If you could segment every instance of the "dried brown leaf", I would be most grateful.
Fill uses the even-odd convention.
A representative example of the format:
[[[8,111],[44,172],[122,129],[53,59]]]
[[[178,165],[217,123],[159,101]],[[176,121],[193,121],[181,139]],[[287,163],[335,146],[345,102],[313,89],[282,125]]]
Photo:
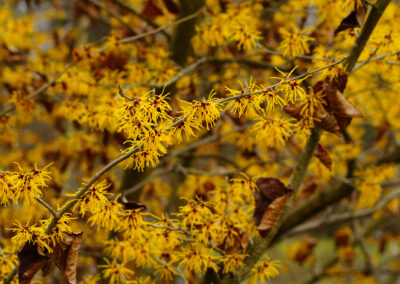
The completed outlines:
[[[361,3],[361,5],[357,5],[356,9],[355,10],[356,18],[359,25],[360,26],[362,26],[364,22],[365,17],[367,13],[367,7],[366,3]]]
[[[173,14],[178,15],[179,13],[179,8],[177,4],[172,0],[163,0],[164,3],[168,11]]]
[[[314,154],[327,169],[331,170],[332,166],[332,160],[329,155],[328,151],[320,144],[318,144],[315,154]]]
[[[283,110],[288,114],[298,120],[300,120],[302,119],[302,115],[300,114],[302,109],[302,107],[300,103],[295,103],[284,107]]]
[[[128,62],[129,58],[129,54],[125,52],[119,51],[108,51],[110,52],[103,53],[100,58],[101,62],[107,67],[112,70],[123,70],[123,69]]]
[[[326,111],[320,111],[318,109],[315,115],[316,120],[315,124],[325,130],[332,133],[339,134],[340,132],[340,128],[337,121],[334,116]]]
[[[26,284],[31,283],[31,281],[37,272],[49,261],[49,257],[42,252],[39,253],[37,246],[33,244],[27,242],[24,246],[18,253],[19,265],[18,270],[19,284]]]
[[[284,208],[287,201],[293,191],[285,186],[279,179],[273,178],[259,178],[257,181],[257,185],[261,191],[254,192],[255,198],[255,209],[253,217],[261,236],[266,237],[278,220],[281,213]]]
[[[127,200],[125,196],[123,196],[121,200],[125,210],[135,210],[140,209],[141,212],[148,212],[148,209],[146,205],[145,204],[129,201]]]
[[[163,15],[163,13],[161,9],[155,4],[154,4],[153,0],[147,0],[144,6],[144,8],[140,14],[151,19],[155,19],[158,16]]]
[[[69,284],[76,284],[76,270],[78,262],[78,255],[80,244],[83,234],[82,232],[78,233],[71,233],[66,235],[65,239],[61,242],[57,244],[54,250],[52,258],[55,263],[59,269],[63,272],[65,278]]]
[[[352,28],[360,27],[360,25],[358,21],[357,16],[355,11],[353,11],[345,18],[344,18],[338,27],[335,31],[335,35],[342,31],[349,29],[354,29]]]
[[[314,194],[316,191],[318,187],[318,185],[317,183],[313,178],[305,183],[305,185],[301,191],[301,197],[303,198],[307,198]]]
[[[362,117],[362,115],[360,111],[349,102],[347,100],[344,96],[339,90],[335,90],[334,92],[327,92],[327,96],[330,104],[330,107],[336,116],[337,116],[345,118],[358,118]]]

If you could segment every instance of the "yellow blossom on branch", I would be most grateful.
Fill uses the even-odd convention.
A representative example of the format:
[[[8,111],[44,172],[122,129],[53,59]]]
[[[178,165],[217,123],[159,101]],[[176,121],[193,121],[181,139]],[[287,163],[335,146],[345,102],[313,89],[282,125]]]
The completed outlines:
[[[257,263],[256,264],[251,270],[251,275],[248,281],[250,283],[264,283],[274,278],[279,275],[279,270],[277,270],[281,267],[280,262],[281,261],[275,260],[271,260],[268,256],[265,261],[261,261]]]
[[[280,33],[283,38],[278,48],[283,52],[283,55],[292,58],[298,55],[303,55],[309,52],[309,47],[307,42],[315,39],[303,34],[307,31],[298,29],[296,25],[292,25],[289,29],[285,28],[281,28]]]

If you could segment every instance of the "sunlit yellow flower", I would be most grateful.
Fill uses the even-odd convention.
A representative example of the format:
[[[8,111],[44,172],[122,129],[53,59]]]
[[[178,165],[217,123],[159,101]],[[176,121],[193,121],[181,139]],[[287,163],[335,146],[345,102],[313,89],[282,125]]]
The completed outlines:
[[[134,275],[134,273],[131,269],[127,268],[125,263],[110,262],[108,259],[104,259],[107,264],[105,265],[99,265],[99,267],[103,268],[103,273],[105,278],[109,278],[109,283],[113,284],[122,283],[127,283],[128,279],[132,276]]]
[[[287,56],[292,58],[298,55],[303,55],[309,52],[309,47],[307,43],[315,38],[304,35],[305,30],[299,30],[296,25],[292,25],[290,29],[285,28],[281,28],[280,33],[282,37],[282,40],[279,46],[279,48],[283,53],[284,56]]]
[[[261,261],[257,263],[256,264],[251,270],[251,276],[249,280],[250,283],[264,283],[276,277],[279,273],[278,269],[281,267],[280,262],[281,261],[274,260],[272,261],[268,256],[265,261]]]
[[[279,118],[269,118],[259,116],[256,120],[257,122],[252,126],[252,130],[255,135],[258,142],[269,147],[284,145],[286,140],[292,135],[292,129],[295,125],[293,119]]]

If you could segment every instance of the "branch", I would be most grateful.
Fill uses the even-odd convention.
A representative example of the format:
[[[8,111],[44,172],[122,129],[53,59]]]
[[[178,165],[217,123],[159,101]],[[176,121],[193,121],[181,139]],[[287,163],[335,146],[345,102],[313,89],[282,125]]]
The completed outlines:
[[[49,211],[53,216],[54,217],[58,216],[57,215],[57,213],[52,206],[47,203],[41,198],[36,198],[37,202],[39,203]]]
[[[31,99],[35,97],[41,93],[53,84],[64,74],[72,67],[76,64],[76,62],[72,62],[66,66],[61,72],[57,73],[53,79],[49,81],[45,84],[36,90],[32,93],[27,96],[28,99]],[[8,113],[13,111],[16,108],[14,104],[11,104],[2,111],[0,113],[0,117],[2,117]]]
[[[320,128],[314,128],[311,135],[307,141],[305,147],[302,151],[299,158],[298,162],[289,180],[288,187],[295,191],[292,195],[291,199],[292,201],[301,184],[303,180],[309,164],[316,148],[319,142],[322,131]],[[247,258],[245,262],[246,268],[242,273],[241,278],[245,277],[246,278],[250,270],[264,253],[275,236],[281,226],[288,209],[290,201],[288,202],[273,229],[268,235],[267,239],[263,239],[259,237],[255,240],[253,245],[252,245],[247,253],[251,256]]]
[[[341,63],[347,58],[345,57],[341,59],[332,63],[332,64],[327,65],[314,70],[309,71],[300,75],[293,77],[281,82],[276,83],[267,87],[266,88],[251,92],[245,92],[241,94],[235,96],[229,97],[216,101],[216,103],[224,103],[224,102],[236,99],[255,94],[263,93],[264,92],[272,89],[280,85],[293,81],[301,79],[308,76],[319,72]]]
[[[378,0],[372,8],[364,24],[359,36],[358,36],[354,45],[350,52],[349,56],[345,63],[347,71],[350,72],[352,71],[357,61],[367,42],[369,38],[376,26],[379,20],[387,6],[390,2],[390,0]]]
[[[107,14],[108,14],[116,19],[127,28],[129,29],[129,31],[135,35],[137,35],[137,32],[126,22],[125,22],[119,14],[109,9],[103,5],[104,4],[96,0],[87,0],[91,3],[97,7],[107,12]]]
[[[390,0],[379,0],[372,9],[368,16],[361,32],[354,45],[350,51],[350,55],[346,59],[344,63],[346,69],[350,74],[366,44],[368,39],[387,5],[389,4]],[[312,134],[309,138],[300,156],[295,169],[290,178],[288,187],[296,191],[298,190],[303,180],[309,164],[319,141],[322,131],[318,129],[314,128]],[[280,228],[284,224],[283,219],[287,212],[287,206],[286,206],[277,223],[268,236],[266,240],[261,239],[260,237],[256,239],[249,252],[250,257],[245,260],[246,266],[240,277],[242,278],[247,276],[250,270],[258,260],[265,252]],[[301,222],[305,220],[297,220]],[[238,96],[243,96],[242,94]]]
[[[318,229],[324,228],[328,226],[333,225],[340,223],[341,224],[350,221],[354,219],[359,219],[371,216],[373,214],[378,211],[383,209],[388,203],[394,199],[398,198],[400,194],[400,188],[397,188],[381,199],[378,203],[373,210],[369,209],[365,209],[354,212],[349,212],[339,213],[329,217],[330,218],[322,218],[319,220],[309,222],[299,226],[297,226],[286,234],[283,235],[289,237],[296,235],[305,233],[313,230]]]
[[[140,14],[132,8],[119,0],[111,0],[112,2],[125,10],[129,12],[142,19],[153,28],[159,28],[159,25],[154,22],[150,19]],[[162,31],[163,34],[169,37],[169,35],[164,31]]]
[[[188,21],[196,17],[204,11],[199,9],[196,13],[175,21],[167,25],[159,27],[150,31],[137,35],[130,37],[123,38],[120,42],[123,43],[127,43],[135,41],[143,38],[147,36],[161,32],[172,26]],[[65,69],[58,73],[54,78],[32,93],[27,96],[28,99],[32,99],[41,93],[53,84],[64,74],[72,67],[77,64],[75,62],[70,62],[65,68]],[[0,112],[0,117],[2,117],[15,109],[15,105],[11,104]],[[108,47],[106,46],[96,51],[96,54],[106,50]]]
[[[170,27],[189,21],[195,18],[200,15],[203,11],[202,9],[201,9],[196,12],[190,15],[174,21],[167,25],[161,26],[157,28],[147,32],[134,36],[128,37],[121,39],[121,43],[128,43],[156,33],[161,32],[165,30]]]
[[[358,221],[359,220],[353,220],[352,225],[354,233],[355,241],[356,242],[358,243],[360,247],[365,260],[367,271],[372,273],[374,279],[377,283],[381,283],[380,280],[379,276],[373,264],[370,253],[369,252],[366,244],[362,235],[360,231],[360,225]]]

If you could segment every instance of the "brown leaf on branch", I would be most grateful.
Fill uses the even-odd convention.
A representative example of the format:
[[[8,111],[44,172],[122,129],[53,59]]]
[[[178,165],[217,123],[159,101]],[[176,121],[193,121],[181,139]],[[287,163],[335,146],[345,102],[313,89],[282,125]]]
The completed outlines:
[[[332,133],[338,134],[350,124],[352,118],[362,117],[361,112],[347,100],[343,94],[347,83],[347,74],[343,72],[333,79],[317,82],[313,87],[313,92],[315,93],[320,91],[324,92],[325,96],[326,105],[324,105],[324,109],[317,109],[313,116],[315,124],[323,129]],[[301,112],[304,106],[298,102],[285,107],[284,111],[298,120],[302,120],[303,116]]]
[[[326,92],[330,107],[336,116],[342,117],[345,118],[358,118],[362,117],[362,115],[360,111],[349,102],[347,100],[342,93],[338,89],[330,90],[326,89]]]
[[[297,120],[301,120],[302,116],[301,113],[302,107],[301,103],[294,103],[284,107],[283,110],[291,116],[297,119]]]
[[[357,19],[356,13],[355,11],[351,11],[351,12],[347,17],[343,19],[338,27],[335,31],[335,35],[342,31],[349,29],[352,29],[360,26]]]
[[[332,133],[339,134],[340,132],[340,128],[335,116],[330,113],[326,111],[317,111],[315,115],[316,121],[316,125],[327,131]]]
[[[168,11],[172,14],[178,15],[179,13],[179,8],[177,4],[172,0],[163,0],[164,3]]]
[[[355,3],[357,6],[355,10],[356,14],[357,21],[360,26],[362,26],[364,22],[367,12],[367,4],[365,2],[361,3],[361,5],[357,5],[357,1]]]
[[[49,256],[44,254],[44,253],[39,251],[36,245],[27,242],[24,246],[18,253],[19,265],[18,270],[19,284],[29,284],[35,275],[49,260]]]
[[[331,170],[332,166],[332,160],[329,155],[328,151],[320,144],[318,144],[315,154],[314,154],[327,169]]]
[[[349,102],[347,100],[343,94],[343,91],[345,87],[345,83],[341,82],[344,80],[347,81],[347,75],[345,80],[343,76],[339,76],[338,80],[334,83],[328,82],[324,82],[323,86],[329,105],[330,110],[332,111],[339,126],[342,130],[346,128],[350,123],[353,118],[358,118],[362,117],[361,112],[354,106]]]
[[[138,210],[138,208],[140,212],[148,212],[148,209],[146,205],[144,204],[131,201],[128,201],[124,194],[121,200],[121,201],[123,205],[125,210]]]
[[[116,70],[116,69],[120,70],[120,71],[124,69],[124,66],[128,63],[129,59],[129,54],[125,52],[121,51],[109,51],[107,52],[103,52],[100,57],[101,62],[107,67],[112,70]]]
[[[69,284],[76,284],[76,270],[78,262],[78,255],[80,244],[83,234],[82,232],[76,233],[67,234],[64,240],[57,244],[52,255],[52,259],[57,266],[63,273],[66,280]]]
[[[336,133],[336,134],[340,133],[340,128],[338,123],[335,117],[330,113],[326,110],[325,109],[323,110],[317,110],[314,116],[315,120],[315,124],[325,130],[332,133]],[[298,120],[302,120],[302,116],[301,113],[302,107],[300,103],[296,103],[285,107],[284,108],[283,110],[290,115]]]
[[[140,14],[150,19],[154,19],[158,16],[163,15],[163,13],[161,9],[155,4],[154,5],[153,0],[149,0],[144,4],[144,8]]]
[[[357,5],[357,1],[355,1],[355,6],[356,6],[353,11],[351,11],[349,15],[345,18],[342,21],[338,27],[335,31],[335,35],[342,31],[349,29],[352,29],[357,27],[361,27],[364,21],[367,11],[367,7],[365,3],[360,4],[362,5]]]
[[[262,237],[266,237],[278,220],[285,206],[288,199],[293,192],[293,190],[286,187],[279,179],[273,178],[259,178],[256,183],[260,190],[254,193],[255,199],[255,209],[253,217],[256,225],[259,232]]]

